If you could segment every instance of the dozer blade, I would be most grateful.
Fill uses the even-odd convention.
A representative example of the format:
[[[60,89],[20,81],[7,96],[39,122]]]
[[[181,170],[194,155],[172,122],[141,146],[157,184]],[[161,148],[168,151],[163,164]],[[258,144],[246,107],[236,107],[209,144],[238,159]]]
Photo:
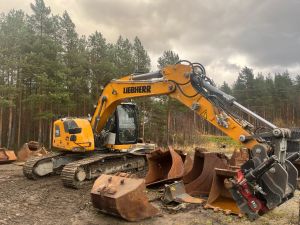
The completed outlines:
[[[165,204],[168,204],[172,202],[185,203],[201,204],[205,202],[205,200],[200,198],[196,198],[191,196],[186,193],[183,181],[176,181],[172,184],[168,185],[165,186],[165,191],[162,200]]]
[[[214,173],[214,168],[228,168],[228,162],[227,158],[224,154],[211,152],[205,152],[205,149],[195,149],[194,160],[193,166],[189,173],[185,174],[183,179],[187,193],[193,196],[208,195],[210,190],[213,179]]]
[[[26,162],[30,157],[35,156],[42,156],[48,154],[48,151],[37,142],[31,141],[29,142],[24,144],[21,148],[17,153],[17,156],[18,162]]]
[[[173,148],[169,146],[169,150],[158,149],[153,151],[148,155],[147,156],[148,168],[148,172],[145,178],[146,186],[151,185],[169,181],[173,181],[182,178],[182,177],[184,173],[184,165],[181,157]]]
[[[7,150],[3,148],[0,148],[0,164],[9,163],[15,161],[17,159],[15,154],[14,151],[10,150]]]
[[[248,149],[244,148],[241,148],[238,150],[235,149],[229,161],[229,163],[230,165],[235,167],[239,167],[243,164],[248,160],[249,160],[249,156]]]
[[[131,221],[138,221],[146,218],[155,216],[159,214],[158,208],[157,209],[149,203],[147,198],[145,194],[145,183],[144,179],[139,179],[132,175],[124,173],[120,173],[115,175],[110,175],[102,174],[95,182],[92,189],[91,194],[91,199],[94,207],[105,213],[118,216],[126,220]]]
[[[216,211],[220,210],[223,211],[227,214],[234,214],[239,215],[242,213],[241,212],[231,194],[229,191],[228,187],[226,187],[229,178],[234,178],[237,174],[237,172],[233,170],[223,169],[216,168],[211,189],[205,208],[211,208],[215,210]]]

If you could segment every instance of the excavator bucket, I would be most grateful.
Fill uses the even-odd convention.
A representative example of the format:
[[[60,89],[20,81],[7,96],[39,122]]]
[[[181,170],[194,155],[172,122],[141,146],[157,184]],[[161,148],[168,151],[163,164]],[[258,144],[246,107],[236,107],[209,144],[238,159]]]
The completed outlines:
[[[197,196],[208,195],[212,184],[214,172],[214,168],[228,168],[228,159],[224,154],[212,152],[206,152],[206,149],[196,148],[195,151],[192,169],[183,177],[183,179],[187,193],[193,196]]]
[[[190,155],[185,152],[184,151],[175,149],[176,153],[178,153],[182,159],[182,160],[184,164],[184,172],[183,176],[185,176],[185,174],[189,173],[192,168],[193,164],[193,160]]]
[[[33,141],[31,141],[29,142],[24,144],[21,148],[17,153],[17,156],[18,162],[26,162],[30,157],[35,156],[42,156],[47,154],[49,152],[37,142]]]
[[[102,174],[95,182],[92,189],[91,194],[91,198],[93,206],[103,212],[109,214],[118,216],[126,220],[131,221],[137,221],[158,215],[159,213],[158,209],[157,209],[149,203],[145,193],[145,183],[144,179],[139,179],[134,175],[124,173],[120,173],[115,175],[110,175]]]
[[[235,149],[229,161],[229,164],[234,167],[239,167],[243,164],[248,160],[249,160],[249,156],[248,149],[246,148],[241,148],[238,150]]]
[[[165,204],[168,204],[172,202],[182,203],[186,203],[201,204],[205,202],[205,200],[200,198],[196,198],[191,196],[187,194],[184,186],[183,181],[175,181],[173,184],[167,185],[166,184],[164,194],[162,200]]]
[[[184,166],[183,161],[181,157],[173,148],[169,146],[167,150],[162,149],[160,148],[151,152],[151,153],[147,155],[148,167],[148,172],[145,178],[146,186],[175,180],[181,179],[184,173]]]
[[[9,163],[15,161],[17,159],[15,154],[14,151],[5,149],[4,148],[0,148],[0,164]]]
[[[242,213],[241,212],[231,194],[228,189],[228,179],[233,177],[236,176],[237,172],[233,170],[223,169],[216,168],[211,189],[205,208],[210,208],[215,210],[216,211],[220,210],[225,212],[227,214],[234,214],[239,215]]]

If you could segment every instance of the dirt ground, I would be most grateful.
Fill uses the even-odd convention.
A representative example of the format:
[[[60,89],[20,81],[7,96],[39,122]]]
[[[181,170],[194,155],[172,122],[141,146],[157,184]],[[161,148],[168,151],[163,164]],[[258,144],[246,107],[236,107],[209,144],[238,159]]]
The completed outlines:
[[[68,189],[63,186],[58,176],[44,178],[36,181],[32,181],[25,178],[22,173],[22,167],[11,164],[6,165],[0,165],[0,224],[47,225],[66,224],[70,225],[127,224],[142,224],[146,225],[150,224],[179,225],[187,224],[192,225],[198,224],[211,225],[231,224],[235,225],[240,224],[248,225],[253,224],[258,225],[277,224],[279,225],[298,224],[298,214],[299,216],[298,202],[300,195],[299,191],[296,192],[296,196],[292,199],[256,221],[251,223],[244,218],[239,218],[235,216],[226,216],[220,212],[214,212],[211,210],[206,210],[201,207],[181,209],[175,212],[162,209],[159,200],[153,202],[153,204],[159,207],[162,211],[162,216],[157,217],[134,223],[129,223],[121,219],[107,215],[105,215],[94,209],[90,201],[90,191],[92,183],[79,190]],[[151,199],[151,192],[149,192],[150,197]]]

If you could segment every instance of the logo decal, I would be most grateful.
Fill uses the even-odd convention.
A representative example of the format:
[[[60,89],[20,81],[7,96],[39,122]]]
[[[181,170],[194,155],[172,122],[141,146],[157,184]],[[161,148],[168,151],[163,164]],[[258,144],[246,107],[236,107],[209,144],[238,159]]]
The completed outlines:
[[[151,86],[149,85],[145,86],[143,86],[129,87],[123,88],[123,93],[151,93]]]

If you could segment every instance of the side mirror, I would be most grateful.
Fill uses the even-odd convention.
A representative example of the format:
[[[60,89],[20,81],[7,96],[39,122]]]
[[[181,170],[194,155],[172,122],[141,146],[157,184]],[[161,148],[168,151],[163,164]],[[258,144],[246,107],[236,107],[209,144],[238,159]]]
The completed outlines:
[[[76,134],[81,133],[82,129],[83,128],[75,127],[77,128],[72,128],[68,130],[69,132],[69,134]]]

